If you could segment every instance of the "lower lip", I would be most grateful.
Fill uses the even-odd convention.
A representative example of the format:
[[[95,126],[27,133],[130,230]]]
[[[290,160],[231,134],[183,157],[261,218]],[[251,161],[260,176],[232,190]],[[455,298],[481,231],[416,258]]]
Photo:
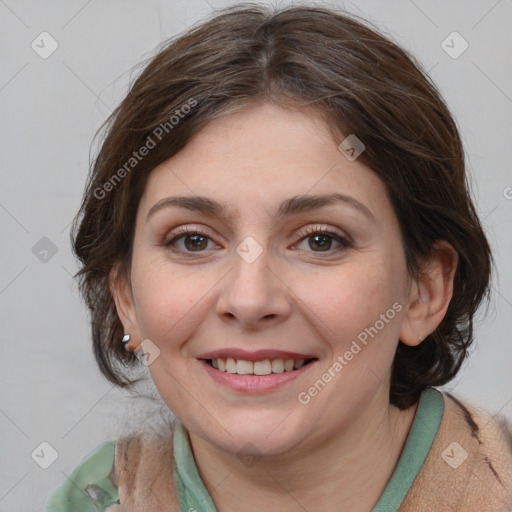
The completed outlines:
[[[313,361],[296,370],[290,372],[286,371],[281,373],[275,373],[261,376],[251,375],[245,375],[233,374],[221,371],[214,368],[204,360],[199,360],[211,378],[218,383],[230,388],[233,390],[251,394],[256,394],[275,390],[296,379],[305,374],[317,361]]]

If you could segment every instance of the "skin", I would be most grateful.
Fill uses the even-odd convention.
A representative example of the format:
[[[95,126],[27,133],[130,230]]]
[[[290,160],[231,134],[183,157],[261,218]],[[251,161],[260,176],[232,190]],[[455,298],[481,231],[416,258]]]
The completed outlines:
[[[457,256],[451,247],[442,241],[420,280],[408,276],[398,222],[381,179],[359,160],[350,161],[341,153],[323,121],[310,112],[285,109],[266,103],[218,118],[207,125],[180,153],[152,170],[138,209],[130,275],[111,274],[111,286],[125,331],[132,335],[131,350],[140,349],[141,340],[150,339],[161,352],[148,369],[164,402],[187,427],[199,472],[219,511],[261,510],[263,505],[272,510],[295,511],[314,510],[321,501],[323,510],[335,510],[368,511],[375,505],[395,467],[414,418],[416,406],[403,411],[389,404],[390,367],[399,340],[410,345],[418,344],[440,324],[451,298]],[[319,359],[304,375],[276,391],[248,396],[215,383],[196,359],[204,352],[234,346],[249,350],[275,348],[314,355]],[[351,361],[307,404],[299,403],[298,394],[307,390],[345,353],[360,333],[377,322],[396,302],[402,307]],[[284,218],[275,215],[280,202],[293,196],[339,192],[355,198],[371,212],[373,221],[348,204],[335,204]],[[168,196],[207,196],[227,205],[225,214],[211,216],[178,207],[163,207],[148,217],[149,209]],[[316,233],[327,230],[354,241],[348,248],[327,237],[329,250],[323,252],[307,230]],[[251,264],[241,258],[235,249],[250,235],[263,251]],[[190,238],[183,237],[166,248],[180,226],[205,232],[198,252]]]

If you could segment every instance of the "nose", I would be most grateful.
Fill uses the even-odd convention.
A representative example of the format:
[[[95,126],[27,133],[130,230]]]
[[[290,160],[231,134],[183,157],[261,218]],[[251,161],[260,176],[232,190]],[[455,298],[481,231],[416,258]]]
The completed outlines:
[[[236,324],[246,330],[251,331],[259,330],[284,321],[291,314],[290,290],[289,286],[275,268],[271,268],[269,260],[266,256],[266,250],[256,259],[250,263],[235,253],[233,268],[222,282],[222,289],[217,304],[217,315],[225,322]]]

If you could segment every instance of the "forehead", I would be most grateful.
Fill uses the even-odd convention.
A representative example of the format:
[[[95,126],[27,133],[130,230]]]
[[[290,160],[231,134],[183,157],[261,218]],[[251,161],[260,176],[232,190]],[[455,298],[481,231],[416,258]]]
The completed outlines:
[[[219,117],[210,122],[177,154],[155,168],[150,174],[140,206],[141,211],[147,213],[155,203],[170,195],[215,197],[234,216],[240,214],[241,209],[262,204],[278,213],[278,208],[286,198],[307,194],[320,195],[336,193],[349,195],[367,206],[371,210],[378,211],[390,207],[384,185],[378,176],[359,160],[350,161],[338,148],[338,142],[333,139],[329,128],[319,116],[314,116],[311,112],[286,109],[270,104],[263,104]]]

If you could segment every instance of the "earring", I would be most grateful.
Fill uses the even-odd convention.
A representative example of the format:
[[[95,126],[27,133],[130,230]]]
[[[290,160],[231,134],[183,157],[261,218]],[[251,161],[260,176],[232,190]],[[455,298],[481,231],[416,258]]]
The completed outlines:
[[[124,345],[125,350],[130,351],[128,344],[131,338],[131,335],[129,334],[125,334],[122,339],[122,342]]]
[[[418,336],[418,340],[421,341],[423,341],[423,337],[422,336]]]

